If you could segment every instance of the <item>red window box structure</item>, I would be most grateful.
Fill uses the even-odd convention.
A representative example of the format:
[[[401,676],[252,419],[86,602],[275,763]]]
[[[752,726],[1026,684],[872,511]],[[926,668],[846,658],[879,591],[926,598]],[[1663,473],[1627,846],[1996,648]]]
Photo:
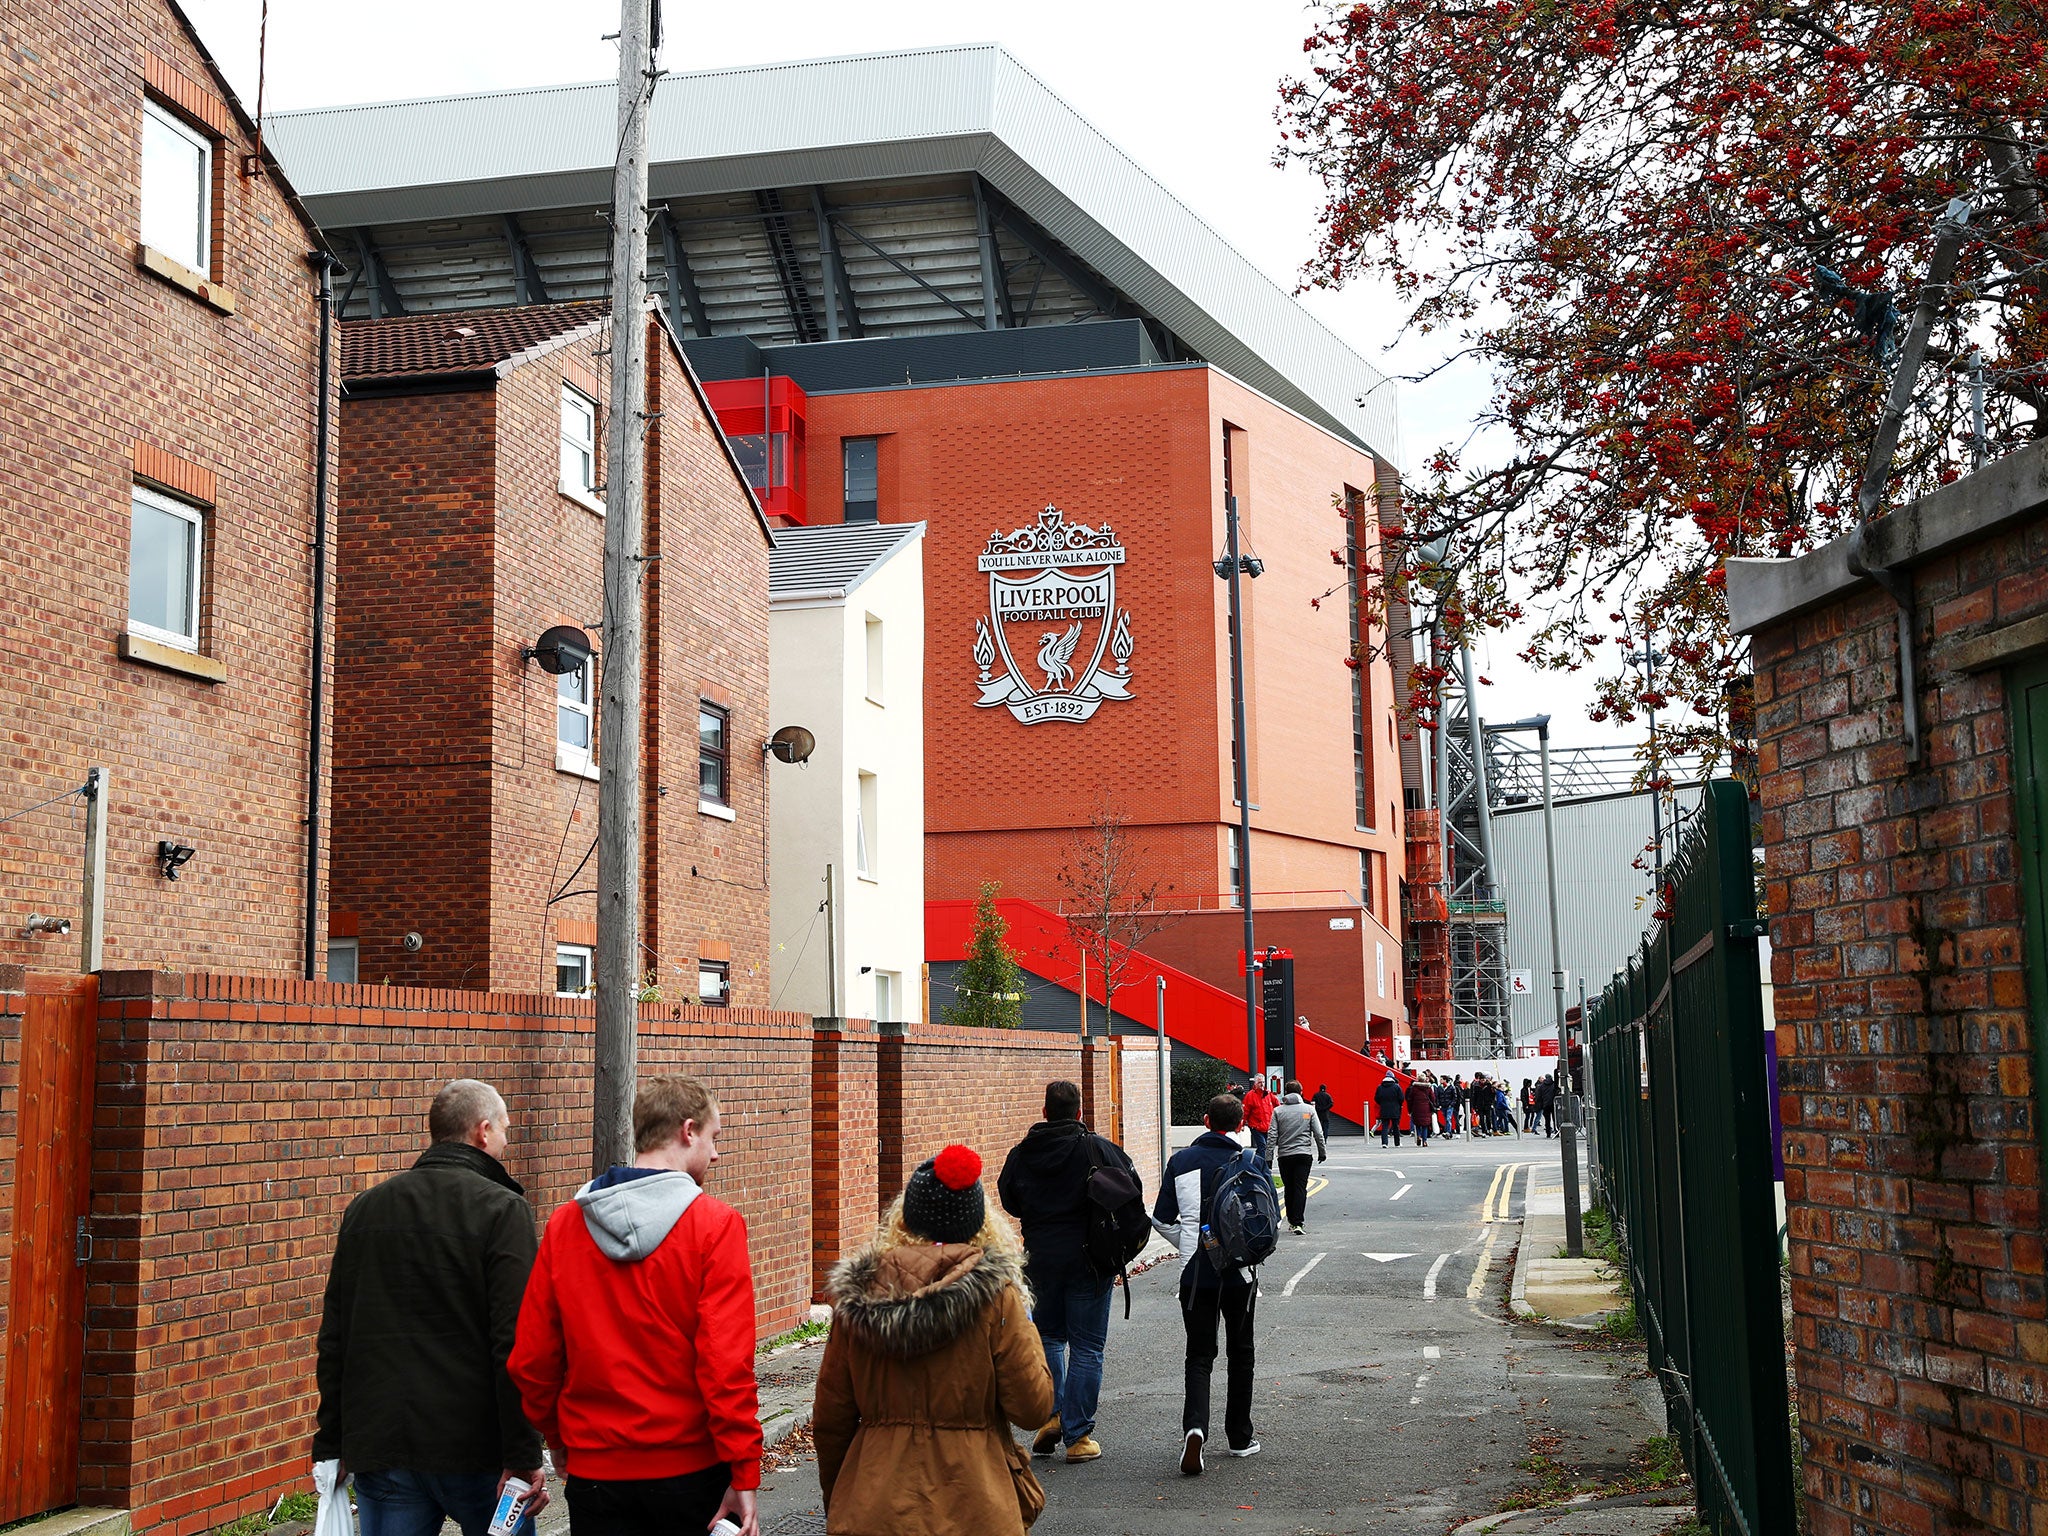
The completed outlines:
[[[806,393],[792,378],[765,374],[760,377],[705,382],[703,387],[765,514],[801,525],[807,522],[805,426],[807,403]]]

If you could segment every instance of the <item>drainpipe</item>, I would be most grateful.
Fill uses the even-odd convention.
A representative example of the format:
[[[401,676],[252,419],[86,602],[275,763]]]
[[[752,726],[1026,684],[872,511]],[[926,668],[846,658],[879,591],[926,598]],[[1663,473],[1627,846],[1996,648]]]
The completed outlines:
[[[326,650],[327,562],[330,452],[332,431],[331,372],[334,256],[324,249],[309,253],[308,260],[317,272],[320,313],[316,418],[312,606],[304,894],[303,972],[307,980],[319,979],[320,937],[318,930],[319,859],[324,713],[324,668]]]

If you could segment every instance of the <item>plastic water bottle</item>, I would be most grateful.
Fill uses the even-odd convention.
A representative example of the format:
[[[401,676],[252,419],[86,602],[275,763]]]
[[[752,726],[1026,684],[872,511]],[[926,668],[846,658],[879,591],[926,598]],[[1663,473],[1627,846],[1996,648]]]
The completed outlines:
[[[520,1524],[525,1511],[525,1506],[531,1491],[531,1486],[521,1479],[513,1477],[506,1480],[489,1527],[489,1536],[511,1536]]]
[[[729,1518],[722,1518],[711,1527],[708,1536],[739,1536],[741,1527]]]

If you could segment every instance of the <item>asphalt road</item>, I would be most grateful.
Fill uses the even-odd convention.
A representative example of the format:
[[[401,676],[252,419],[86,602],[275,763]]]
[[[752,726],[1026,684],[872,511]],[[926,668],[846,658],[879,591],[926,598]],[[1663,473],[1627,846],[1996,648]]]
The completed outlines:
[[[1522,1463],[1540,1436],[1559,1458],[1584,1471],[1617,1470],[1653,1426],[1626,1380],[1628,1362],[1541,1328],[1510,1324],[1501,1305],[1519,1229],[1528,1163],[1557,1157],[1557,1143],[1537,1136],[1381,1150],[1377,1141],[1337,1141],[1309,1207],[1306,1236],[1287,1235],[1262,1271],[1254,1416],[1263,1453],[1240,1461],[1214,1452],[1202,1477],[1179,1475],[1183,1342],[1173,1261],[1135,1278],[1132,1319],[1114,1307],[1097,1432],[1106,1454],[1085,1465],[1036,1461],[1049,1502],[1033,1536],[1149,1536],[1198,1528],[1308,1536],[1361,1532],[1435,1533],[1501,1507],[1502,1498],[1529,1480]],[[761,1501],[767,1536],[822,1532],[813,1464],[804,1463],[773,1475]],[[1217,1361],[1212,1443],[1220,1447],[1224,1363]]]

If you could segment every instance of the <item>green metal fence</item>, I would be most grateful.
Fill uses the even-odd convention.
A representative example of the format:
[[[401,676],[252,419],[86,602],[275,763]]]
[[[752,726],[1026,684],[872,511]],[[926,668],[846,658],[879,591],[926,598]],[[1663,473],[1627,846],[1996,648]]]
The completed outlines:
[[[1693,1474],[1701,1519],[1719,1536],[1793,1536],[1798,1527],[1790,1442],[1765,1051],[1747,795],[1740,783],[1712,781],[1667,873],[1670,917],[1652,926],[1635,956],[1588,1011],[1597,1123],[1597,1164],[1603,1199],[1622,1238],[1651,1365],[1664,1385],[1670,1428]]]

